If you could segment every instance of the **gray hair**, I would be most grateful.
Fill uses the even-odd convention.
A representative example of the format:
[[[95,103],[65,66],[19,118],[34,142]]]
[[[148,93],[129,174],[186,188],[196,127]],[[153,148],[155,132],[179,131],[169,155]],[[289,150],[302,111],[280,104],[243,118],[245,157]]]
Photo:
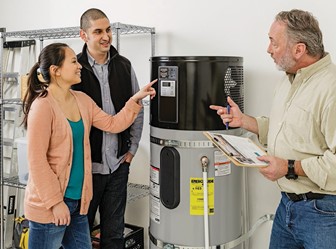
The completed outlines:
[[[309,12],[296,9],[289,11],[283,11],[278,13],[275,18],[276,21],[281,21],[287,24],[287,34],[289,38],[290,42],[294,43],[299,42],[305,44],[309,55],[314,56],[323,56],[325,52],[324,49],[322,33],[319,27],[319,24],[316,18]]]

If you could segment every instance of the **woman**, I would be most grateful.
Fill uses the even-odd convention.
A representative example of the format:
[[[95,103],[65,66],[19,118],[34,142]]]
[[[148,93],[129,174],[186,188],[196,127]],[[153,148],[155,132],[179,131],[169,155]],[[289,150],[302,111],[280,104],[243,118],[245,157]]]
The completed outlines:
[[[28,90],[25,96],[23,106],[25,115],[23,123],[27,129],[29,177],[25,193],[25,215],[30,221],[29,248],[38,249],[58,249],[62,246],[66,249],[81,248],[79,249],[92,248],[87,217],[87,213],[92,194],[91,163],[89,132],[92,125],[102,130],[117,133],[122,131],[132,124],[142,106],[139,104],[143,98],[150,95],[152,99],[155,95],[155,90],[151,87],[156,81],[151,82],[130,98],[123,109],[117,114],[113,116],[107,114],[100,109],[90,97],[83,93],[71,90],[71,86],[80,82],[81,66],[78,62],[74,52],[68,45],[61,43],[54,43],[49,45],[42,50],[38,61],[31,70],[28,79]],[[40,80],[39,71],[44,79]]]

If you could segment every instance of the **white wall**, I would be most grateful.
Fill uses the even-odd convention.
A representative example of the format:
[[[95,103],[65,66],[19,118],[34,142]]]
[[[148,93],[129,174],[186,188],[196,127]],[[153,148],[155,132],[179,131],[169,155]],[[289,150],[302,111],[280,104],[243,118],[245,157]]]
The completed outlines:
[[[268,115],[274,85],[282,74],[276,70],[272,60],[266,52],[268,41],[268,30],[275,14],[281,10],[288,10],[294,8],[299,8],[311,11],[318,19],[324,35],[325,47],[335,59],[336,51],[336,33],[334,27],[335,22],[334,18],[335,2],[331,0],[318,1],[314,0],[261,0],[257,1],[245,0],[228,1],[224,0],[195,0],[191,1],[181,0],[143,0],[139,1],[129,0],[116,1],[96,0],[84,0],[78,1],[60,0],[56,1],[46,0],[25,1],[19,0],[0,0],[0,27],[6,27],[10,31],[59,27],[78,26],[81,13],[89,7],[99,7],[110,17],[110,22],[120,22],[156,28],[156,55],[195,55],[240,56],[244,57],[245,96],[245,112],[252,115]],[[275,184],[266,180],[254,169],[248,169],[250,204],[250,224],[253,225],[258,218],[264,214],[274,212],[279,198],[279,190]],[[149,81],[149,72],[150,40],[148,35],[122,37],[121,53],[133,61],[139,80],[143,84]],[[130,177],[132,182],[148,184],[149,174],[149,120],[147,115],[142,141]],[[127,222],[148,227],[148,197],[144,199],[130,204],[127,209]],[[256,249],[267,248],[271,222],[258,229],[251,240],[250,249]],[[80,48],[80,41],[73,40],[71,44],[77,42],[76,49]]]

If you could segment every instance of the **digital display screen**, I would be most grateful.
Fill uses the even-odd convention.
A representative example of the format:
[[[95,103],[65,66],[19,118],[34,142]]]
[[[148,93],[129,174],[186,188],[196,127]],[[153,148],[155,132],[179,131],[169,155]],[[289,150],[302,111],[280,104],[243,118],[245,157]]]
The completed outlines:
[[[163,87],[170,87],[171,86],[171,82],[169,81],[162,81],[162,83],[161,83]]]

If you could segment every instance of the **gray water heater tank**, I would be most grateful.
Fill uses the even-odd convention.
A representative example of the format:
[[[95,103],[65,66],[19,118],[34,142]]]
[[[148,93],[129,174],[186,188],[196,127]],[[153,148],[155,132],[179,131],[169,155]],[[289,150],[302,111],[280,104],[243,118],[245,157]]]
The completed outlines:
[[[243,176],[241,168],[235,166],[204,136],[203,131],[213,131],[236,135],[242,135],[242,129],[231,129],[227,130],[215,111],[209,109],[209,105],[213,104],[226,106],[226,99],[229,94],[243,112],[244,108],[243,57],[208,57],[204,56],[170,57],[151,57],[151,79],[159,79],[155,86],[157,94],[150,104],[150,195],[150,225],[149,230],[150,248],[203,248],[205,244],[203,211],[204,207],[201,158],[206,156],[209,160],[207,182],[208,187],[209,237],[210,246],[218,248],[242,235],[243,229]],[[242,248],[239,244],[235,249]]]

